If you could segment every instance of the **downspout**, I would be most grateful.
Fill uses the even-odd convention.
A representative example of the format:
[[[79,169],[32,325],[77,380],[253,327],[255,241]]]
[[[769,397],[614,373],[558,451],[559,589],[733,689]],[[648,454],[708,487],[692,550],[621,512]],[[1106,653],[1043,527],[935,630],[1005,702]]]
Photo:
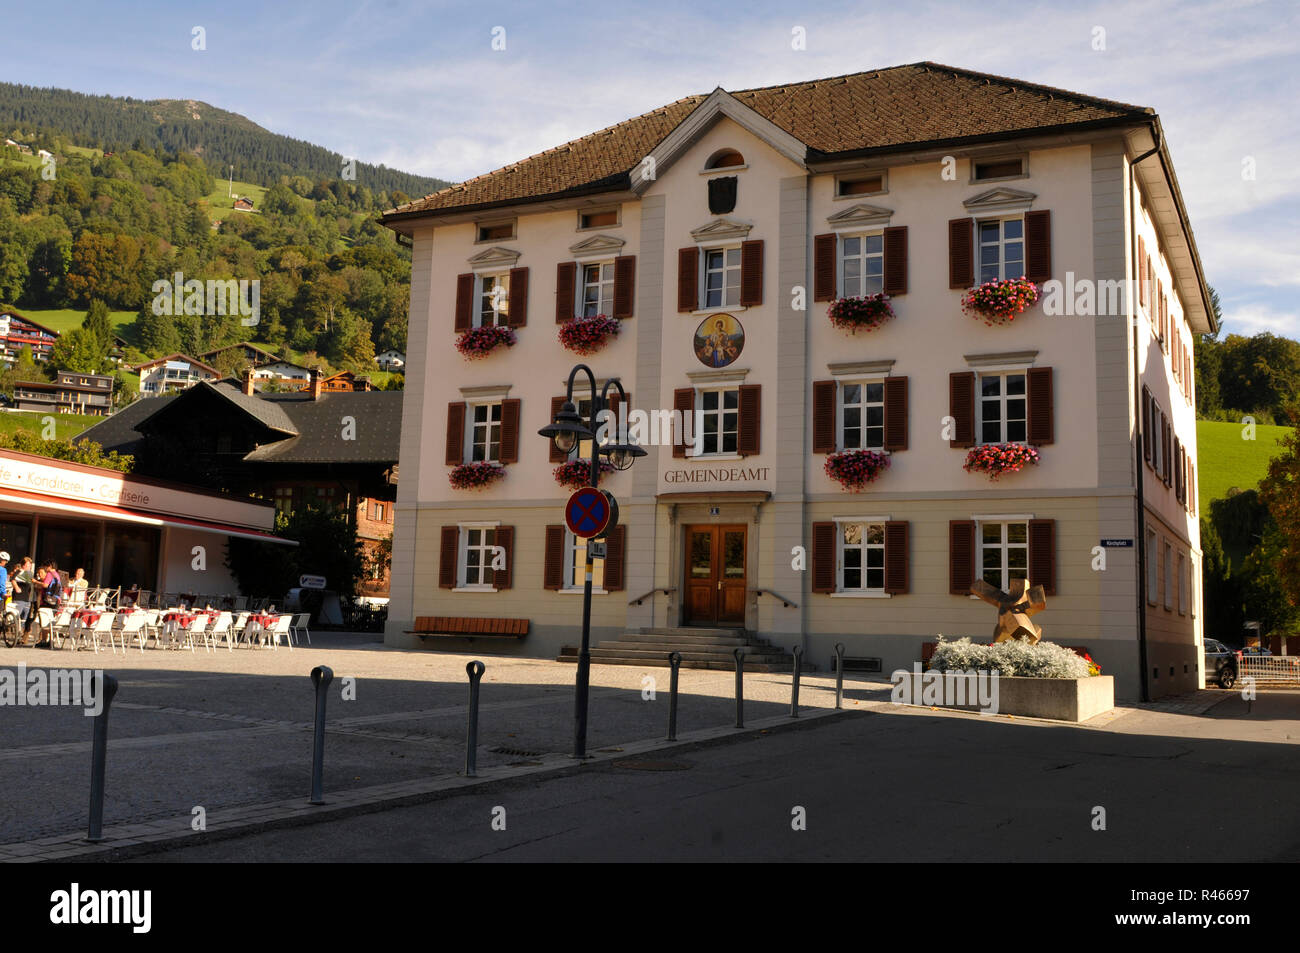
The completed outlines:
[[[1136,515],[1137,585],[1137,608],[1141,696],[1141,702],[1150,702],[1146,616],[1147,556],[1146,547],[1144,482],[1145,480],[1143,442],[1148,436],[1142,414],[1141,393],[1141,377],[1139,363],[1139,334],[1136,309],[1137,294],[1129,297],[1133,315],[1132,334],[1134,363],[1133,392],[1137,423],[1134,428],[1135,436]],[[1130,223],[1130,258],[1135,276],[1138,270],[1137,249],[1136,181],[1135,176],[1136,165],[1160,151],[1160,135],[1158,127],[1152,123],[1154,143],[1153,148],[1133,159],[1129,165]]]

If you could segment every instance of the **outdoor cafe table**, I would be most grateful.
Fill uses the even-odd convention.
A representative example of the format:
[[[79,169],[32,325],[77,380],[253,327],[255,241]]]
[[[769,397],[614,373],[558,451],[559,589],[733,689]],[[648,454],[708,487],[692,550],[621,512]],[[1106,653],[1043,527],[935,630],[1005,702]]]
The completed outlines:
[[[251,645],[254,638],[260,643],[264,631],[273,628],[278,618],[276,614],[262,613],[254,613],[249,615],[245,625],[245,632]]]

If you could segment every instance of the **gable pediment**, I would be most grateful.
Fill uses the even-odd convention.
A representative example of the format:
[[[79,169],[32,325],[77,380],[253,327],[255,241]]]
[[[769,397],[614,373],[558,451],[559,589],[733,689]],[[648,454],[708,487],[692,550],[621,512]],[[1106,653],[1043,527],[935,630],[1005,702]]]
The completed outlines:
[[[888,225],[893,213],[891,209],[865,204],[857,204],[828,216],[827,222],[833,226],[867,226]]]
[[[472,256],[467,260],[476,269],[483,269],[502,266],[514,267],[520,256],[520,252],[516,250],[498,246],[494,246]]]
[[[1037,197],[1035,193],[1003,186],[991,189],[965,200],[963,204],[967,211],[974,213],[983,212],[1012,212],[1029,210]]]
[[[576,258],[619,256],[626,243],[624,239],[606,234],[598,234],[584,239],[570,246],[569,251]]]
[[[697,242],[734,239],[747,237],[752,228],[752,223],[724,217],[720,217],[708,223],[691,230],[692,238]]]

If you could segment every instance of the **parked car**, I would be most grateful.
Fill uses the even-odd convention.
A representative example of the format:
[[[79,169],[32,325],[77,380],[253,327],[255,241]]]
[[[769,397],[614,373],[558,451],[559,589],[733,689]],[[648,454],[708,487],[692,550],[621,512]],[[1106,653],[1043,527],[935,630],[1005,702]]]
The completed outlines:
[[[1204,644],[1204,668],[1207,682],[1216,681],[1221,688],[1231,689],[1237,680],[1238,666],[1238,654],[1217,640],[1206,638]]]
[[[1237,651],[1237,657],[1240,658],[1243,656],[1258,656],[1263,657],[1272,655],[1271,651],[1266,647],[1252,646],[1247,646]]]

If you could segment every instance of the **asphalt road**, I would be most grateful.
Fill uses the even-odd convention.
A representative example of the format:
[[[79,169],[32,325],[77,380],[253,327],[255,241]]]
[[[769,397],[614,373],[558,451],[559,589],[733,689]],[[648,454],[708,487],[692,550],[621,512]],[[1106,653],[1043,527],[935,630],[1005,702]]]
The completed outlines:
[[[1292,861],[1300,859],[1300,819],[1292,808],[1300,794],[1300,692],[1267,694],[1249,707],[1235,696],[1201,716],[1141,711],[1121,716],[1102,729],[917,710],[853,712],[803,728],[744,737],[720,746],[661,752],[642,767],[605,765],[549,780],[505,783],[485,792],[321,824],[208,843],[139,859],[146,863],[185,861],[723,861],[728,860],[843,861]],[[1240,822],[1244,805],[1256,807],[1268,824],[1249,830]],[[807,829],[794,829],[801,808]]]

